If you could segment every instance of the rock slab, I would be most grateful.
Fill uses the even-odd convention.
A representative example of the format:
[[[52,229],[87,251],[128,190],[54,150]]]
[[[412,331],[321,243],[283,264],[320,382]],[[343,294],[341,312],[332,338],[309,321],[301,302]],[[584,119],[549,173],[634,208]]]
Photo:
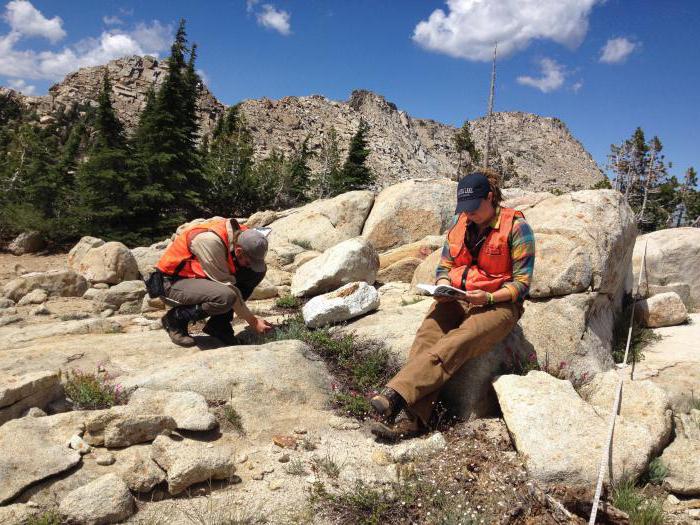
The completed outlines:
[[[16,302],[23,297],[34,290],[39,289],[45,290],[49,296],[78,297],[82,296],[88,289],[88,284],[84,277],[72,270],[52,270],[47,272],[33,272],[25,274],[5,284],[3,291],[4,295],[11,300]]]
[[[670,446],[664,450],[661,461],[668,469],[668,473],[663,483],[666,488],[674,493],[689,496],[696,496],[700,495],[700,440],[678,437]]]
[[[650,328],[657,328],[667,326],[673,326],[687,322],[688,318],[688,313],[686,307],[681,298],[676,292],[671,291],[658,294],[637,302],[637,307],[635,311],[635,315],[638,321],[644,326]]]
[[[216,428],[218,424],[215,416],[209,410],[206,399],[200,394],[189,391],[174,392],[144,388],[139,388],[130,395],[128,404],[129,408],[142,413],[150,413],[161,414],[172,417],[175,422],[177,429],[195,431],[207,431]]]
[[[91,525],[98,525],[118,523],[130,517],[136,511],[134,499],[125,483],[115,473],[110,473],[70,492],[64,497],[59,506],[59,513],[69,522]]]
[[[215,442],[207,443],[191,440],[174,435],[169,436],[161,435],[152,443],[151,457],[167,473],[168,489],[170,493],[174,495],[182,492],[188,487],[196,483],[209,480],[228,479],[235,473],[235,450],[228,444]]]
[[[608,418],[582,399],[568,380],[560,380],[544,372],[532,371],[527,376],[505,375],[495,380],[494,385],[507,427],[512,437],[517,450],[525,459],[529,473],[537,480],[547,483],[565,482],[569,484],[594,484],[598,474],[600,458],[604,448],[608,430]],[[606,469],[606,473],[612,471],[612,481],[620,480],[623,475],[639,476],[644,472],[655,449],[655,440],[646,426],[621,416],[617,420],[612,452],[612,469]]]

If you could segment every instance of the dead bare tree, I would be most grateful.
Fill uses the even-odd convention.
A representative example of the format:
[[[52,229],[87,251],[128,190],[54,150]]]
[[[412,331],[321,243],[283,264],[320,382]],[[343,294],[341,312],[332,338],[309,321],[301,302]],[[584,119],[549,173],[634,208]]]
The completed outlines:
[[[489,98],[487,116],[487,133],[485,151],[485,163],[486,167],[490,167],[490,161],[492,146],[492,132],[493,126],[492,124],[493,116],[494,94],[495,90],[496,73],[497,41],[494,45],[494,49],[492,67]]]

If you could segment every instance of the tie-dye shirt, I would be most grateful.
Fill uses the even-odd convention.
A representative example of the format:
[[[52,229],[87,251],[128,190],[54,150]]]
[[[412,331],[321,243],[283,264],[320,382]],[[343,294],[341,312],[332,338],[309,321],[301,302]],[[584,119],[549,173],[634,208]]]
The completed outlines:
[[[532,278],[535,260],[535,240],[533,231],[524,218],[514,217],[512,229],[508,239],[513,267],[513,279],[502,286],[509,290],[513,301],[523,301],[527,296]],[[442,278],[449,279],[449,271],[454,267],[453,260],[450,254],[449,243],[446,241],[443,247],[440,261],[436,270],[436,280]],[[489,225],[490,228],[498,228],[500,220],[500,206],[496,215]],[[456,224],[459,216],[455,214],[450,228]],[[465,233],[465,241],[468,242],[469,228]]]

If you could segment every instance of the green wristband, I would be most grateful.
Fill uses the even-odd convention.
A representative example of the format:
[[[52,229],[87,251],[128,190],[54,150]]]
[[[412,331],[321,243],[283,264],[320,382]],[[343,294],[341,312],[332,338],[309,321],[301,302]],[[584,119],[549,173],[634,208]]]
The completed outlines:
[[[494,298],[492,293],[487,292],[487,305],[493,305],[494,303]]]

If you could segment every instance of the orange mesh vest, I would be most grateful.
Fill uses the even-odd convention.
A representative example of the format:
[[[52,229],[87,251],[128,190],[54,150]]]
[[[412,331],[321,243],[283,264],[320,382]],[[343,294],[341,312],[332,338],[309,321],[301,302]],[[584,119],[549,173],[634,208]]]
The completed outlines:
[[[176,276],[182,278],[207,278],[199,262],[190,250],[190,243],[197,234],[209,231],[215,233],[225,245],[228,256],[227,263],[231,274],[236,274],[236,266],[230,250],[226,223],[229,219],[215,219],[198,224],[188,228],[180,234],[176,238],[166,250],[155,267],[160,271],[169,276]],[[247,230],[246,226],[240,226],[240,230]]]
[[[447,237],[454,266],[449,273],[452,286],[468,291],[475,290],[481,290],[492,293],[501,288],[504,283],[512,280],[512,262],[508,238],[512,228],[514,217],[524,217],[523,213],[510,208],[502,207],[500,211],[499,227],[491,230],[483,242],[477,260],[473,261],[470,253],[465,244],[465,235],[468,221],[465,213],[460,214],[457,222],[449,232]]]

